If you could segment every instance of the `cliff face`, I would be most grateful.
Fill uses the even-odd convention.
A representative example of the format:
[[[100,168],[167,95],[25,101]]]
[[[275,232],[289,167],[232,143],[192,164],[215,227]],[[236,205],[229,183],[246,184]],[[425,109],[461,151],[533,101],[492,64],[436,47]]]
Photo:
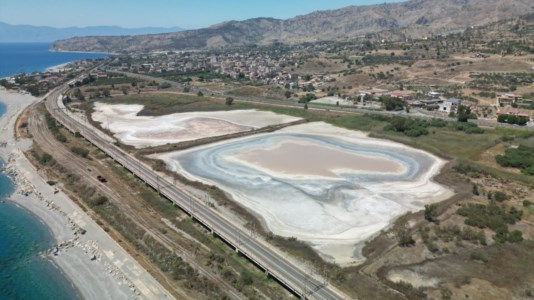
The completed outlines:
[[[351,6],[336,10],[320,11],[286,20],[267,18],[260,18],[243,21],[230,21],[202,29],[163,34],[111,37],[80,37],[55,42],[52,50],[110,52],[201,49],[254,44],[268,44],[273,42],[296,43],[308,41],[345,39],[388,30],[402,29],[406,36],[419,37],[425,35],[447,33],[464,29],[471,26],[479,26],[500,20],[511,18],[529,13],[534,9],[533,0],[412,0],[407,2],[364,6]]]

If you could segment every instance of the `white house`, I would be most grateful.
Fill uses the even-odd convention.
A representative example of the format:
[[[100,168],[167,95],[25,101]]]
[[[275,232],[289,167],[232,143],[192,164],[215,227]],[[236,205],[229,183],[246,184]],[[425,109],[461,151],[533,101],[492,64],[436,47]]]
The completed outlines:
[[[439,111],[446,113],[456,113],[458,108],[462,101],[463,100],[455,98],[451,98],[447,100],[440,104],[439,109]]]

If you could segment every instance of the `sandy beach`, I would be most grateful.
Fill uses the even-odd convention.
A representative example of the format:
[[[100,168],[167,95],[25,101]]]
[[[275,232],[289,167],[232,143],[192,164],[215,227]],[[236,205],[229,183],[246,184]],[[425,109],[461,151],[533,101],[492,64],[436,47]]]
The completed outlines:
[[[71,281],[78,290],[81,297],[85,299],[175,299],[117,243],[68,197],[60,191],[55,193],[54,188],[48,185],[39,175],[37,171],[26,158],[22,152],[30,148],[32,140],[15,140],[13,131],[16,118],[26,107],[39,100],[33,97],[0,89],[0,101],[6,105],[7,111],[0,119],[0,142],[5,143],[5,147],[0,148],[0,157],[5,163],[4,172],[12,178],[16,185],[16,192],[7,199],[13,202],[29,211],[39,218],[49,229],[55,239],[55,244],[58,249],[57,255],[48,254],[49,258]]]
[[[70,62],[66,62],[68,63],[65,63],[49,67],[45,70],[46,72],[57,73],[62,72],[68,64],[72,63]]]

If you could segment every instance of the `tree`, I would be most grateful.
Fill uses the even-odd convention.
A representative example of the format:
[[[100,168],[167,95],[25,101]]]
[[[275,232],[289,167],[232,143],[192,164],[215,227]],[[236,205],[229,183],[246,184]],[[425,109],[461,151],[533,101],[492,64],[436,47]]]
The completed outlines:
[[[404,109],[405,103],[403,99],[397,98],[387,96],[382,98],[383,103],[384,107],[387,111],[395,111]]]
[[[308,105],[309,104],[305,103],[304,108],[306,111],[308,109]]]
[[[471,119],[471,108],[467,106],[463,105],[459,105],[457,111],[457,120],[460,122],[467,122],[470,117]]]
[[[234,98],[232,97],[227,97],[225,101],[225,104],[229,106],[231,106],[233,103],[234,102]]]
[[[202,97],[203,95],[204,94],[200,91],[198,91],[197,95],[198,97]]]
[[[286,99],[287,99],[291,98],[292,94],[292,92],[288,91],[286,91],[284,95],[285,95]]]
[[[308,94],[301,96],[300,100],[299,98],[299,103],[307,103],[313,100],[317,99],[315,95],[311,93],[308,93]]]

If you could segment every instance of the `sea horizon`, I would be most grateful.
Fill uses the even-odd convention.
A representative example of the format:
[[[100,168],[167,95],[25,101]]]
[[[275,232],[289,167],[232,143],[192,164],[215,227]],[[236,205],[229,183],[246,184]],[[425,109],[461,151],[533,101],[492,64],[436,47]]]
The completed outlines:
[[[0,78],[7,77],[22,73],[43,72],[48,68],[63,64],[86,59],[96,59],[108,57],[111,54],[99,53],[73,52],[66,52],[50,51],[50,47],[53,43],[0,43]]]

